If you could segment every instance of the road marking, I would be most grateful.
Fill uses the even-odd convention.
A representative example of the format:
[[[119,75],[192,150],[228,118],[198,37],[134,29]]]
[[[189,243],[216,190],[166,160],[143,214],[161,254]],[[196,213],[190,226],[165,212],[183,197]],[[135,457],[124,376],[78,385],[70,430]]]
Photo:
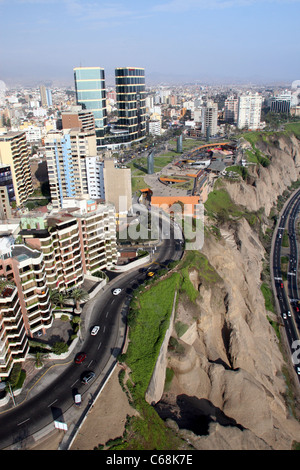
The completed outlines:
[[[29,418],[25,420],[20,423],[17,424],[17,426],[19,426],[30,420],[30,418]]]
[[[87,367],[89,368],[93,361],[94,360],[91,360]]]
[[[101,346],[102,342],[100,342],[97,349],[99,350]]]
[[[71,386],[71,389],[79,380],[78,378]]]
[[[58,399],[54,400],[51,404],[48,405],[49,408],[51,406],[59,400]]]
[[[108,311],[106,314],[106,319],[108,317],[109,313]]]
[[[103,334],[105,332],[106,326],[104,326],[103,330]]]

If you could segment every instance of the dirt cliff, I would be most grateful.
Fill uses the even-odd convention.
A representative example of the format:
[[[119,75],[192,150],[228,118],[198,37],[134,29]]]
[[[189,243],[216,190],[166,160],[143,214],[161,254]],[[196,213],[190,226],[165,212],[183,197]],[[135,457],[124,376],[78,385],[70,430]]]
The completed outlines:
[[[173,371],[174,375],[156,409],[171,427],[176,428],[196,449],[291,449],[293,441],[300,442],[300,424],[291,413],[286,400],[287,383],[282,371],[286,365],[277,336],[268,319],[275,316],[266,310],[261,287],[261,272],[266,254],[257,232],[249,224],[244,217],[235,223],[226,222],[219,226],[219,237],[206,236],[202,251],[217,274],[219,280],[213,284],[204,283],[200,271],[194,268],[189,271],[189,278],[200,294],[194,304],[182,296],[179,300],[176,319],[190,328],[179,338],[174,327],[173,334],[180,348],[169,350],[167,367]],[[267,217],[278,198],[299,176],[300,162],[300,142],[293,136],[270,136],[268,142],[262,140],[255,145],[268,157],[270,164],[266,167],[255,165],[249,171],[248,181],[224,181],[223,183],[233,202],[255,212],[263,208]],[[245,142],[243,147],[251,149],[250,143]],[[213,223],[207,219],[205,224]]]

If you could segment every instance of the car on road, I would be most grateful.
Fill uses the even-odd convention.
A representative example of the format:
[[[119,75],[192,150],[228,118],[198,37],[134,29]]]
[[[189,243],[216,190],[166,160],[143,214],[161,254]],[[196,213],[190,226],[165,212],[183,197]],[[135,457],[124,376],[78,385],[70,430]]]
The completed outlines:
[[[289,317],[291,317],[291,313],[288,309],[287,313]]]
[[[80,364],[86,359],[87,355],[86,353],[82,352],[78,353],[75,357],[75,362],[76,364]]]
[[[84,376],[83,376],[81,380],[82,384],[87,384],[95,377],[95,373],[93,371],[90,371],[86,372]]]
[[[154,276],[155,273],[153,272],[149,272],[148,271],[147,276],[151,277]]]
[[[283,319],[287,319],[287,317],[286,313],[283,313]]]
[[[119,295],[120,294],[122,289],[118,288],[113,290],[113,295]]]
[[[298,365],[297,370],[297,374],[300,375],[300,367]]]
[[[92,328],[91,333],[92,336],[98,335],[97,334],[99,331],[100,327],[97,325],[96,325]]]
[[[282,284],[281,282],[280,286],[283,290],[284,285],[283,287],[283,282]]]

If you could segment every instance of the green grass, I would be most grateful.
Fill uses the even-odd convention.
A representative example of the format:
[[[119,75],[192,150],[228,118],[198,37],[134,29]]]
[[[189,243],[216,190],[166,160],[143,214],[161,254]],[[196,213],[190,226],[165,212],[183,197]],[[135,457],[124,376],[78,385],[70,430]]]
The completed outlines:
[[[128,349],[126,354],[125,361],[132,371],[131,378],[135,386],[135,393],[140,397],[144,397],[146,391],[152,375],[156,361],[170,321],[175,293],[179,286],[180,280],[180,276],[177,272],[168,278],[153,285],[151,289],[142,291],[143,292],[133,299],[128,319],[128,323],[130,327],[130,340]]]
[[[135,177],[134,176],[131,178],[132,186],[132,191],[133,193],[142,189],[144,189],[148,187],[148,186],[145,182],[144,178],[139,176]]]
[[[184,335],[184,334],[188,329],[189,327],[190,326],[180,321],[176,321],[175,326],[175,330],[178,338],[179,338]]]
[[[183,259],[179,266],[179,271],[182,277],[182,282],[180,288],[181,292],[185,292],[191,301],[194,302],[198,296],[199,292],[194,286],[189,277],[189,273],[191,269],[195,268],[198,272],[199,277],[199,281],[205,285],[209,285],[214,284],[222,280],[218,274],[210,264],[208,260],[201,252],[197,251],[186,251]]]
[[[265,302],[265,305],[266,309],[275,313],[274,299],[272,290],[269,287],[266,283],[263,283],[261,286],[261,290],[263,294]]]
[[[244,215],[240,209],[231,199],[227,191],[221,188],[222,189],[215,189],[209,193],[207,200],[204,205],[206,211],[208,215],[217,218],[221,218],[225,220],[229,220],[231,218],[238,218]]]

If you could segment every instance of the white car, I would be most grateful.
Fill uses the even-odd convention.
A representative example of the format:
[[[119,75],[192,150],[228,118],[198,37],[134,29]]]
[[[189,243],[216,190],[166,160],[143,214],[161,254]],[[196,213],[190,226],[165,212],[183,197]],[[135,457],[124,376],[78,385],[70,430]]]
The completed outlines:
[[[95,336],[95,334],[96,336],[98,332],[100,328],[100,327],[96,325],[96,326],[93,327],[91,331],[91,335]]]
[[[118,288],[113,290],[113,295],[117,295],[120,294],[120,293],[122,289]]]
[[[297,367],[297,374],[300,375],[300,367]]]
[[[291,316],[291,311],[290,313],[289,309],[287,313],[290,318]]]
[[[287,317],[286,313],[283,313],[283,319],[285,319],[286,321]]]

